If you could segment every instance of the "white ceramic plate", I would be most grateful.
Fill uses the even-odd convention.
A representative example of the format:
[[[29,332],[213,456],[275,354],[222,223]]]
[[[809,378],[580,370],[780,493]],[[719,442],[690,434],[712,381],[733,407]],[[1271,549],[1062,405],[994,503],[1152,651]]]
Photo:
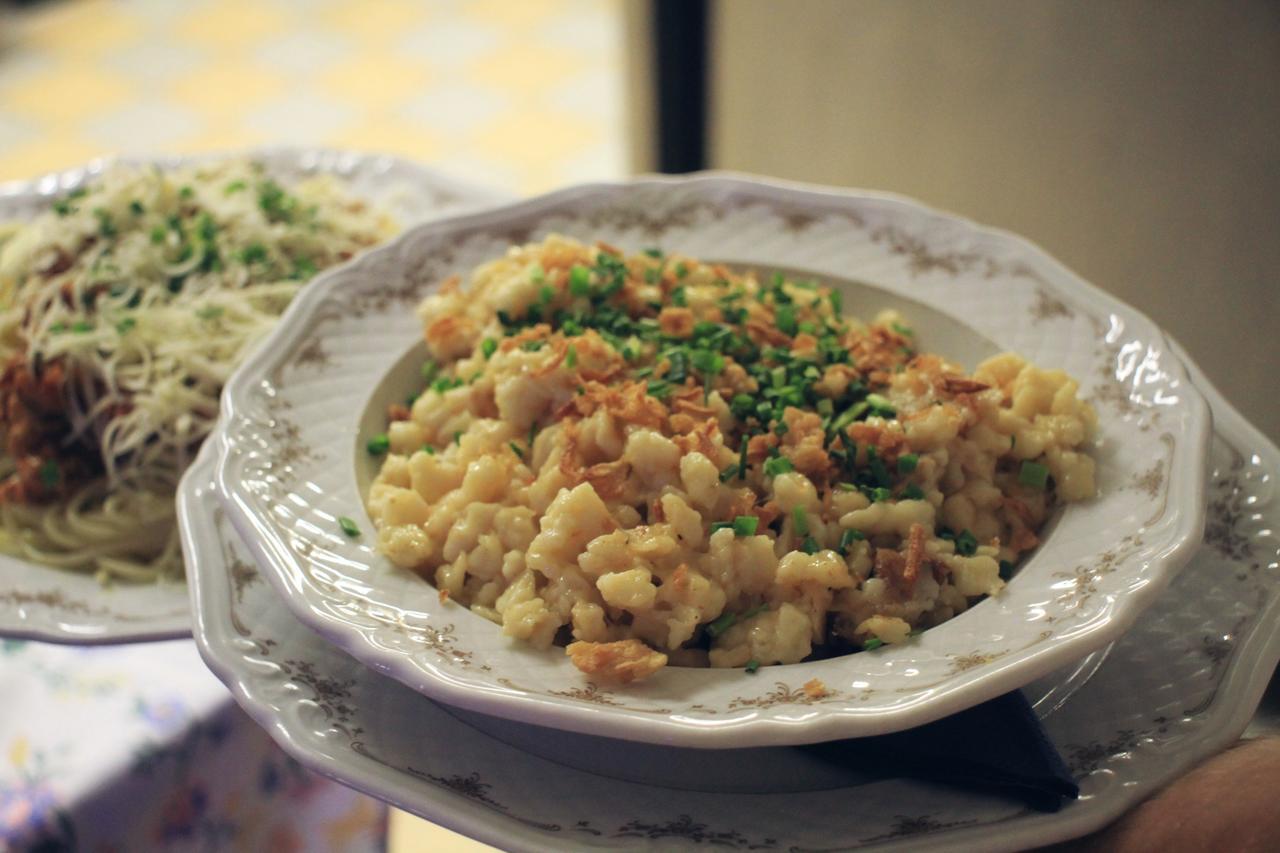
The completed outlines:
[[[878,733],[917,725],[1005,692],[1083,656],[1119,636],[1192,553],[1202,531],[1208,411],[1154,324],[1081,280],[1027,242],[903,200],[713,175],[582,187],[420,228],[319,281],[297,300],[271,340],[233,377],[224,394],[218,481],[233,522],[294,614],[360,660],[429,695],[473,710],[560,728],[627,739],[707,748],[808,742]],[[668,669],[641,685],[613,691],[586,681],[558,649],[537,651],[511,644],[491,623],[439,598],[423,581],[377,554],[356,471],[360,418],[382,395],[380,381],[421,337],[412,308],[434,284],[503,252],[512,242],[538,238],[551,230],[634,249],[649,246],[765,268],[800,268],[828,277],[869,281],[891,295],[931,305],[1039,365],[1067,369],[1098,406],[1101,428],[1097,454],[1101,493],[1095,501],[1069,506],[1007,591],[907,644],[830,660],[763,669],[754,678],[738,670]],[[353,516],[367,535],[356,542],[341,535],[335,518]],[[801,686],[815,677],[830,691],[819,699]]]
[[[150,585],[118,584],[105,588],[90,575],[63,571],[0,554],[0,636],[72,643],[106,643],[168,638],[188,635],[191,625],[186,584],[170,582]],[[336,174],[349,181],[352,192],[387,209],[406,227],[435,217],[474,209],[510,198],[487,189],[469,186],[398,158],[315,148],[273,148],[216,157],[251,157],[262,162],[277,177],[292,180],[314,173]],[[29,180],[0,184],[0,222],[27,220],[48,209],[51,200],[89,181],[115,162],[158,165],[163,168],[216,159],[214,154],[201,156],[100,159],[83,166]]]
[[[180,492],[179,510],[191,574],[199,651],[244,708],[302,763],[400,807],[503,849],[778,849],[1015,850],[1053,843],[1098,829],[1204,757],[1221,750],[1245,729],[1280,655],[1280,507],[1276,494],[1280,452],[1204,384],[1219,420],[1210,460],[1212,482],[1208,534],[1197,555],[1119,642],[1082,688],[1083,673],[1057,673],[1030,686],[1050,736],[1081,783],[1083,797],[1056,814],[1035,813],[1003,799],[907,781],[866,781],[851,771],[842,778],[808,764],[791,749],[695,751],[617,743],[601,751],[594,739],[493,720],[477,728],[477,719],[440,705],[369,669],[328,645],[289,614],[220,515],[207,457],[191,471]],[[735,767],[754,788],[723,784]],[[537,743],[551,761],[509,745]],[[649,779],[650,785],[618,780],[618,775]]]

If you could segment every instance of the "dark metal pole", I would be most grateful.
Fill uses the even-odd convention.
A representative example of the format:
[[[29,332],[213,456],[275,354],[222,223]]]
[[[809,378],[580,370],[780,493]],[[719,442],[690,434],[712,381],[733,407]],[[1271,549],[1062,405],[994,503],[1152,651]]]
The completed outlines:
[[[656,104],[657,108],[657,170],[666,173],[683,173],[706,168],[708,0],[653,0]]]

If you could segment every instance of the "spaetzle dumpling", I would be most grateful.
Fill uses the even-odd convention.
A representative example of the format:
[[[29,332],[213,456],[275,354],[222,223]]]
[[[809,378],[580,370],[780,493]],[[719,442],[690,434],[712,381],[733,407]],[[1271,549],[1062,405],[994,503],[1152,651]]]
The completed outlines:
[[[591,677],[626,682],[648,677],[669,663],[749,668],[802,661],[820,646],[870,647],[904,641],[1003,588],[1014,560],[1037,543],[1037,532],[1057,501],[1088,499],[1094,492],[1093,463],[1085,450],[1097,421],[1071,378],[1007,354],[983,362],[971,377],[936,355],[920,353],[903,317],[886,311],[869,326],[841,315],[838,295],[814,283],[755,277],[657,252],[627,257],[611,247],[555,237],[517,248],[426,300],[420,312],[438,380],[388,432],[390,453],[368,499],[384,550],[400,565],[410,564],[455,600],[500,623],[505,634],[540,647],[567,640],[570,658]],[[429,446],[402,457],[421,436]]]

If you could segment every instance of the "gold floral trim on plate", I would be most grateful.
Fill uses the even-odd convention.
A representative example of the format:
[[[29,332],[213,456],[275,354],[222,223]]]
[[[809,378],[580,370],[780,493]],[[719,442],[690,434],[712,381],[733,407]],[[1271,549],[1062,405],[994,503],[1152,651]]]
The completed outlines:
[[[273,664],[271,655],[292,622],[266,586],[208,560],[197,560],[194,590],[206,627],[200,638],[203,652],[249,710],[298,758],[381,796],[393,796],[409,809],[508,849],[548,849],[567,845],[698,850],[720,841],[726,847],[794,850],[1020,848],[1059,841],[1098,828],[1243,727],[1260,692],[1232,674],[1270,671],[1280,651],[1280,549],[1273,531],[1280,528],[1274,494],[1280,459],[1274,448],[1240,452],[1263,440],[1228,409],[1218,415],[1231,438],[1215,442],[1207,542],[1191,565],[1115,647],[1095,676],[1046,720],[1050,736],[1074,766],[1087,795],[1057,815],[1043,815],[956,793],[940,795],[937,787],[888,782],[806,795],[702,796],[650,786],[643,797],[627,796],[635,787],[561,768],[548,775],[546,763],[511,750],[487,756],[484,749],[448,750],[453,738],[441,727],[406,750],[391,741],[395,718],[445,726],[451,716],[429,717],[433,704],[316,643],[306,631],[282,643],[287,658],[325,661],[313,670],[338,683],[356,680],[348,704],[361,719],[379,719],[367,742],[332,735],[299,714],[312,694]],[[235,533],[202,528],[184,514],[187,535],[207,543],[214,534],[227,541]],[[233,624],[249,620],[264,637],[246,644]],[[542,791],[566,773],[582,781],[575,789]],[[379,697],[361,709],[354,690]],[[428,767],[425,779],[404,769]],[[226,560],[242,559],[228,545]],[[220,553],[223,549],[205,546],[200,554]]]
[[[755,745],[888,731],[911,696],[927,697],[931,714],[942,715],[996,694],[1111,639],[1116,612],[1151,600],[1199,532],[1207,415],[1155,327],[1131,309],[1100,296],[1025,243],[901,201],[811,192],[729,178],[693,178],[574,190],[443,225],[426,226],[342,269],[305,293],[290,322],[231,383],[234,412],[221,441],[217,475],[233,520],[293,612],[350,653],[428,693],[486,713],[524,717],[551,714],[550,724],[637,739],[690,740],[711,737]],[[654,684],[616,689],[587,684],[556,652],[513,656],[493,624],[441,604],[422,580],[391,568],[377,555],[371,536],[344,538],[333,520],[348,515],[369,532],[351,467],[354,422],[378,377],[368,365],[393,365],[420,334],[411,307],[435,284],[501,252],[512,241],[535,240],[550,231],[637,248],[650,245],[757,267],[803,268],[819,275],[870,280],[887,292],[934,304],[971,322],[979,332],[1048,366],[1063,366],[1099,403],[1104,442],[1102,494],[1092,505],[1067,509],[1048,541],[1005,592],[909,644],[841,659],[800,664],[775,678],[720,671],[697,677],[669,670]],[[826,688],[818,699],[802,691],[814,679]],[[1115,543],[1099,557],[1098,540]]]

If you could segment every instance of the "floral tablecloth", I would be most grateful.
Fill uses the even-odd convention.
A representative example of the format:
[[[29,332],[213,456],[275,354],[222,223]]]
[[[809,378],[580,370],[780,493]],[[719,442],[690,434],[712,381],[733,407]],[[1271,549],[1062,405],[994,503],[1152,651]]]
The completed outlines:
[[[384,849],[387,810],[381,804],[301,768],[231,701],[225,687],[207,671],[190,640],[114,647],[76,648],[21,641],[0,641],[0,851],[267,850],[371,851]]]

